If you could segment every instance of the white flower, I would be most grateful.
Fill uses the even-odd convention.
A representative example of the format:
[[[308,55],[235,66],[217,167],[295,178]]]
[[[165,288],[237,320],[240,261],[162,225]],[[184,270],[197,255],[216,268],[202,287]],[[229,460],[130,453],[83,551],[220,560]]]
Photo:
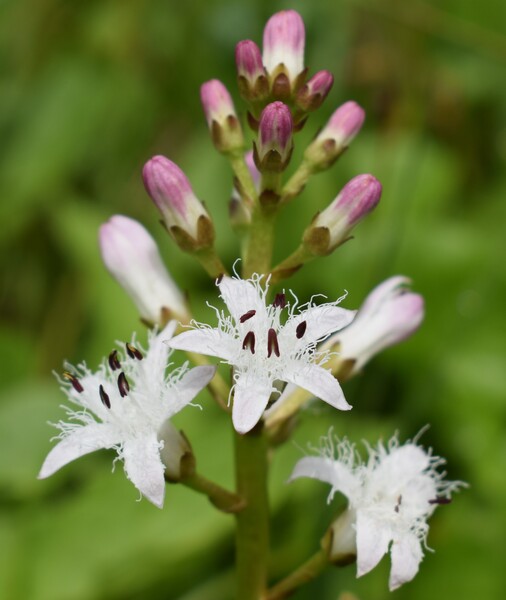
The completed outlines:
[[[161,460],[160,452],[169,449],[179,453],[179,459],[188,448],[180,433],[166,420],[190,403],[214,376],[215,368],[207,366],[188,369],[186,365],[166,376],[165,372],[170,351],[166,342],[173,334],[176,324],[172,320],[160,334],[150,331],[148,351],[144,354],[133,344],[125,344],[125,353],[114,350],[94,374],[83,364],[64,372],[62,383],[62,389],[71,403],[78,408],[65,408],[70,422],[61,421],[55,425],[61,432],[58,437],[61,441],[52,449],[45,460],[38,477],[46,478],[74,459],[102,448],[114,448],[123,461],[126,475],[144,496],[159,507],[163,506],[165,487],[164,472],[177,469],[179,461]]]
[[[288,317],[285,324],[281,325],[281,318],[286,302],[284,294],[279,294],[271,305],[266,306],[267,285],[265,290],[260,285],[262,276],[255,275],[249,280],[225,277],[218,283],[221,296],[228,308],[230,316],[217,310],[218,327],[214,328],[198,323],[194,329],[176,336],[170,343],[170,347],[218,357],[234,367],[234,399],[232,416],[235,429],[242,434],[252,429],[260,419],[268,403],[276,381],[290,382],[305,389],[338,409],[347,410],[351,408],[345,399],[339,384],[332,374],[321,366],[328,355],[315,352],[315,343],[349,323],[355,314],[339,307],[334,303],[315,306],[309,303],[305,309],[295,314],[295,306],[287,306]]]
[[[367,463],[362,463],[353,444],[344,439],[335,445],[330,433],[324,440],[321,457],[305,457],[298,462],[291,476],[291,480],[301,477],[310,477],[329,483],[332,487],[328,501],[330,502],[337,491],[348,497],[348,508],[332,526],[333,538],[330,558],[351,554],[357,554],[357,577],[364,575],[375,567],[389,550],[392,562],[389,586],[392,591],[412,579],[416,574],[423,556],[422,546],[426,541],[428,530],[427,520],[438,504],[447,504],[451,493],[466,484],[460,482],[443,481],[446,474],[437,470],[445,461],[420,447],[415,441],[400,445],[395,435],[385,447],[381,441],[375,448],[366,445],[369,456]]]

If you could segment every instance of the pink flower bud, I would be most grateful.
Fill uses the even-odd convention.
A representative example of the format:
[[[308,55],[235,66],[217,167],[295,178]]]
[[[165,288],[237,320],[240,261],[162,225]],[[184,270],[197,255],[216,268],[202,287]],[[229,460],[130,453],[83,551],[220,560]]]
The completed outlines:
[[[242,148],[244,142],[241,127],[237,117],[232,99],[229,93],[223,84],[218,80],[210,80],[202,85],[200,90],[201,100],[206,119],[216,148],[221,152],[230,152]]]
[[[341,359],[355,361],[353,373],[358,371],[373,356],[382,350],[402,341],[414,333],[420,325],[424,317],[424,298],[418,294],[410,292],[406,287],[410,280],[400,275],[388,279],[374,289],[368,296],[350,325],[327,340],[326,346],[339,344],[339,351]]]
[[[264,29],[263,42],[263,62],[270,76],[274,76],[282,64],[290,81],[294,81],[304,70],[304,55],[305,35],[304,24],[300,15],[295,10],[286,10],[274,14],[268,21]]]
[[[266,106],[261,115],[259,126],[259,133],[256,162],[259,170],[267,170],[280,171],[284,169],[289,161],[293,147],[292,139],[293,121],[290,109],[284,103],[277,101]]]
[[[154,324],[162,325],[171,312],[178,319],[187,320],[188,316],[183,296],[173,281],[164,265],[154,240],[143,226],[135,220],[119,215],[115,215],[99,229],[99,243],[103,262],[110,273],[124,289],[134,302],[142,318]]]
[[[359,175],[348,182],[335,199],[326,209],[317,215],[304,235],[304,242],[310,251],[317,255],[327,254],[348,239],[351,229],[376,207],[381,197],[382,187],[379,181],[371,175]]]
[[[252,40],[243,40],[236,45],[235,55],[238,75],[238,84],[241,95],[248,101],[259,101],[267,97],[269,90],[268,82],[260,51],[257,45]]]
[[[167,229],[173,236],[182,231],[185,236],[190,238],[200,247],[212,244],[212,240],[203,240],[199,229],[201,220],[210,221],[210,217],[200,201],[196,197],[186,176],[178,166],[164,156],[159,155],[150,159],[143,168],[143,179],[146,190],[161,213]]]
[[[296,100],[298,106],[305,111],[313,111],[320,107],[330,91],[334,80],[332,74],[328,71],[318,71],[299,91]]]
[[[304,155],[306,159],[311,163],[315,170],[321,170],[329,167],[349,145],[361,128],[365,118],[365,111],[356,103],[350,100],[338,108],[333,114],[328,122],[315,139],[308,147]]]
[[[336,146],[347,147],[360,130],[365,118],[365,112],[358,104],[352,101],[348,101],[337,109],[333,114],[327,124],[318,135],[317,139],[322,140],[326,140],[331,139],[335,141]]]

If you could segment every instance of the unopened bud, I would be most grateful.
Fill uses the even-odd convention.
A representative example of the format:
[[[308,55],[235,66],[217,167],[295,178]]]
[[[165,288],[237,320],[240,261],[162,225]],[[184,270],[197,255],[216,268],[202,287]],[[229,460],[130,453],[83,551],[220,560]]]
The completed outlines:
[[[381,197],[382,187],[379,181],[371,175],[359,175],[347,183],[332,203],[323,211],[316,216],[311,224],[304,233],[304,245],[311,253],[318,256],[328,254],[341,244],[347,240],[353,227],[375,208]]]
[[[155,241],[141,224],[134,220],[120,215],[115,215],[99,229],[99,243],[103,261],[108,270],[132,299],[143,319],[152,324],[163,325],[172,316],[183,321],[188,321],[188,315],[183,296],[173,281],[163,263]]]
[[[248,40],[243,40],[236,45],[235,55],[238,75],[238,86],[242,97],[246,100],[252,102],[260,101],[266,98],[269,93],[269,85],[260,50],[255,42]]]
[[[354,366],[351,374],[355,373],[375,355],[384,349],[400,342],[412,335],[419,327],[424,317],[424,301],[422,296],[408,290],[409,279],[402,276],[396,276],[388,279],[375,288],[368,296],[352,322],[349,326],[330,337],[324,345],[339,352],[340,359],[344,361],[354,361]]]
[[[160,457],[165,467],[165,476],[166,480],[175,483],[193,475],[195,471],[195,458],[190,443],[184,434],[176,429],[168,419],[162,426],[158,434],[159,441],[163,442],[163,446],[160,451]]]
[[[165,226],[178,245],[185,251],[194,251],[212,246],[214,239],[214,228],[209,215],[202,204],[196,197],[186,176],[178,166],[164,156],[158,155],[149,160],[144,167],[143,172],[144,185],[148,193],[158,208],[162,215]]]
[[[218,80],[210,80],[202,85],[200,92],[202,104],[213,142],[216,148],[219,152],[226,153],[234,152],[243,148],[244,144],[244,140],[241,126],[236,114],[232,99],[229,93],[223,84]]]
[[[356,511],[348,507],[331,525],[323,541],[327,551],[329,562],[339,566],[345,566],[355,561],[357,553],[356,535]]]
[[[277,101],[266,106],[262,113],[260,118],[258,144],[255,148],[255,163],[260,171],[268,171],[279,172],[285,169],[289,162],[293,148],[292,136],[293,126],[293,121],[290,109],[284,103]]]
[[[304,154],[305,159],[310,163],[314,171],[322,170],[331,166],[340,155],[344,152],[361,128],[365,118],[365,111],[356,103],[350,100],[338,108],[333,114],[328,122],[315,139],[308,147]]]
[[[313,111],[320,107],[330,91],[334,80],[332,74],[328,71],[320,71],[313,76],[298,92],[296,98],[296,102],[298,107],[307,112]]]
[[[300,15],[295,10],[284,10],[273,15],[268,21],[265,27],[263,37],[263,63],[268,73],[274,95],[278,97],[287,97],[302,84],[304,76],[304,55],[305,35],[304,24]]]

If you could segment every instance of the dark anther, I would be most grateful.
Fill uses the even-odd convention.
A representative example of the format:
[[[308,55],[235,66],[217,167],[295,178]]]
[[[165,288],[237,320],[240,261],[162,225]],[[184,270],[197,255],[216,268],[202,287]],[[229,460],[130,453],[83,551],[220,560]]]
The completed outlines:
[[[397,503],[394,509],[396,513],[399,513],[400,508],[402,501],[402,495],[399,495],[398,500],[397,498]]]
[[[243,349],[249,348],[250,349],[252,354],[256,353],[255,352],[255,334],[251,331],[246,334],[246,335],[243,341],[242,348]]]
[[[216,284],[218,285],[222,282],[224,275],[222,272],[217,278],[216,280]]]
[[[119,362],[117,350],[113,350],[109,355],[108,359],[109,365],[112,370],[120,369],[121,367],[120,360]]]
[[[117,383],[118,387],[121,397],[125,397],[128,393],[130,389],[130,387],[127,379],[124,373],[125,372],[121,372],[118,377]]]
[[[84,391],[84,389],[77,377],[76,377],[68,371],[64,371],[63,374],[63,378],[70,382],[73,387],[76,391],[80,393]]]
[[[444,497],[439,497],[439,496],[434,499],[429,500],[429,504],[443,505],[450,504],[452,499]]]
[[[301,321],[303,322],[299,323],[296,329],[296,335],[297,339],[301,339],[304,335],[306,331],[307,327],[307,322],[305,321]]]
[[[143,356],[141,352],[131,344],[127,342],[126,345],[126,349],[127,353],[130,358],[135,358],[138,360],[142,360]]]
[[[273,302],[273,306],[276,307],[283,309],[286,305],[286,297],[284,293],[277,293]]]
[[[240,318],[240,323],[243,323],[250,319],[256,314],[256,310],[252,309],[243,314]]]
[[[275,330],[271,327],[268,332],[268,342],[267,340],[268,349],[267,356],[270,357],[273,352],[278,358],[280,355],[279,346],[277,336]]]
[[[100,385],[99,390],[100,397],[103,404],[105,406],[110,410],[111,406],[110,399],[108,395],[105,391],[102,385]]]

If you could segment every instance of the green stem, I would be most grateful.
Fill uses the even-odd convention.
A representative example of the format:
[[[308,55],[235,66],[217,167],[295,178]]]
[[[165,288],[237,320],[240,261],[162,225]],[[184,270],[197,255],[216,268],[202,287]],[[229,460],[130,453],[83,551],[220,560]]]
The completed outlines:
[[[269,514],[267,484],[267,473],[268,469],[267,458],[267,442],[261,425],[243,436],[235,432],[235,451],[237,492],[246,502],[246,508],[237,514],[236,551],[237,586],[237,600],[260,600],[265,593],[267,582],[267,565],[269,546]]]
[[[271,273],[271,283],[276,283],[291,276],[305,264],[316,257],[307,251],[303,244],[301,244],[298,249],[273,269]]]
[[[253,179],[245,161],[244,154],[243,152],[229,155],[228,156],[230,163],[236,177],[239,182],[242,192],[241,197],[244,193],[253,203],[257,201],[258,196]]]
[[[274,229],[276,212],[272,210],[266,210],[260,206],[256,206],[253,212],[251,227],[244,254],[243,278],[249,278],[254,273],[269,273],[271,264],[274,239]]]
[[[226,269],[217,254],[214,248],[213,247],[203,250],[196,251],[194,255],[206,271],[212,278],[216,278],[227,273]]]
[[[327,552],[323,548],[317,552],[290,575],[277,584],[267,592],[266,600],[281,600],[288,597],[302,585],[316,578],[325,568],[328,564]]]
[[[296,171],[284,186],[281,193],[281,205],[286,204],[302,192],[309,178],[313,173],[313,169],[307,161],[303,159],[303,161]]]
[[[198,474],[199,473],[195,473],[181,480],[182,484],[191,489],[207,496],[212,504],[221,511],[228,513],[237,513],[244,509],[245,505],[244,499],[240,496],[226,489]]]

